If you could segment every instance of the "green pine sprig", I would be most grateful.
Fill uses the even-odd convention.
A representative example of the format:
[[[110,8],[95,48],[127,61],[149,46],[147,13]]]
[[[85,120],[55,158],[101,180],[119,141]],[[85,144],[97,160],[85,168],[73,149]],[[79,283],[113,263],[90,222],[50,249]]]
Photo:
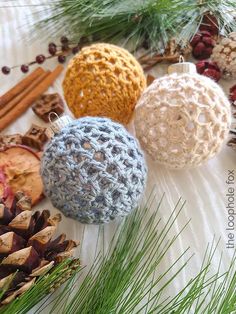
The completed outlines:
[[[153,213],[150,204],[133,212],[117,229],[107,251],[104,255],[98,254],[92,266],[83,280],[75,280],[63,289],[50,310],[45,303],[37,313],[43,310],[50,314],[58,312],[64,314],[86,314],[90,313],[97,314],[147,314],[168,314],[172,313],[181,314],[192,312],[198,314],[207,313],[228,314],[236,312],[236,279],[235,264],[236,258],[234,254],[227,271],[221,273],[222,259],[219,259],[219,265],[217,270],[212,269],[212,263],[215,257],[218,244],[213,242],[207,249],[200,269],[195,277],[191,279],[178,293],[169,295],[167,291],[174,291],[175,282],[180,272],[186,269],[189,265],[188,248],[179,254],[178,258],[167,265],[163,263],[169,251],[188,224],[184,225],[179,233],[173,235],[173,227],[182,211],[184,203],[180,200],[164,225],[159,217],[159,210],[162,205],[162,199]],[[166,265],[164,271],[162,265]]]
[[[226,34],[236,30],[236,2],[233,0],[145,0],[107,0],[103,1],[97,0],[54,0],[49,7],[42,5],[43,10],[38,12],[39,16],[39,20],[35,26],[51,37],[57,35],[66,34],[73,40],[78,42],[83,37],[90,37],[94,41],[104,41],[118,44],[137,49],[145,42],[147,42],[151,50],[162,51],[172,37],[176,38],[179,44],[186,45],[197,31],[205,13],[211,13],[217,20],[220,32]]]
[[[165,296],[167,290],[174,286],[179,273],[188,267],[189,258],[185,258],[188,248],[173,262],[169,264],[163,273],[160,267],[167,253],[187,225],[183,227],[179,234],[170,237],[173,225],[181,212],[183,204],[178,203],[166,224],[161,229],[158,217],[158,210],[152,214],[145,224],[142,223],[149,211],[148,207],[140,216],[136,212],[120,231],[113,250],[107,254],[96,271],[89,274],[82,289],[78,289],[73,297],[67,304],[62,313],[80,313],[85,314],[92,313],[96,314],[107,313],[123,314],[154,313],[162,314],[177,313],[188,313],[191,309],[196,313],[232,313],[236,308],[235,304],[236,298],[235,289],[235,256],[232,261],[227,272],[220,274],[221,259],[219,263],[219,268],[212,276],[211,267],[217,245],[213,245],[207,249],[201,268],[195,278],[191,279],[183,289],[175,295]],[[213,294],[208,300],[209,293]],[[180,204],[181,208],[177,209]]]
[[[185,203],[180,199],[165,223],[160,218],[160,209],[163,204],[163,198],[152,211],[155,199],[151,198],[145,206],[138,208],[119,225],[106,251],[103,247],[101,252],[97,254],[90,269],[83,269],[78,265],[71,266],[71,260],[64,261],[51,272],[37,280],[34,286],[7,306],[0,308],[0,314],[25,314],[39,302],[43,300],[41,306],[34,310],[35,314],[43,313],[82,314],[157,314],[183,314],[192,312],[196,314],[225,314],[236,313],[236,273],[235,269],[236,253],[232,258],[229,267],[225,272],[221,272],[222,260],[221,256],[216,270],[211,267],[215,257],[219,241],[208,246],[201,266],[195,277],[191,278],[179,292],[170,294],[180,273],[189,267],[189,261],[192,257],[189,253],[189,247],[179,253],[179,257],[174,261],[166,263],[168,253],[188,225],[188,221],[178,233],[174,234],[173,228],[180,216]],[[70,277],[62,289],[55,295],[49,295],[68,277]],[[96,242],[99,243],[99,237],[104,237],[101,231]]]

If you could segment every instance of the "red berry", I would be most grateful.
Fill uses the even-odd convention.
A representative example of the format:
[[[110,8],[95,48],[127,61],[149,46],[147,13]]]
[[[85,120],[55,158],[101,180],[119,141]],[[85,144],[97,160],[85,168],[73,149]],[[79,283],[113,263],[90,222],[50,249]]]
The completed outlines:
[[[29,66],[25,64],[21,65],[21,70],[23,73],[27,73],[29,70]]]
[[[10,73],[11,69],[9,67],[5,66],[3,66],[1,70],[2,70],[2,73],[6,75]]]
[[[50,55],[55,56],[56,52],[57,52],[57,48],[55,44],[55,46],[50,46],[49,44],[48,49],[48,53],[49,51]]]
[[[45,56],[41,54],[41,55],[36,56],[36,61],[38,64],[42,64],[45,60]]]
[[[66,57],[63,55],[59,55],[58,58],[58,62],[60,63],[64,63],[66,61]]]
[[[61,43],[63,44],[67,44],[69,41],[67,37],[66,36],[62,36],[60,40]]]
[[[49,43],[48,47],[55,47],[56,48],[57,47],[55,43],[51,42],[52,43]]]
[[[73,54],[77,54],[79,51],[79,47],[77,46],[72,48],[72,52]]]

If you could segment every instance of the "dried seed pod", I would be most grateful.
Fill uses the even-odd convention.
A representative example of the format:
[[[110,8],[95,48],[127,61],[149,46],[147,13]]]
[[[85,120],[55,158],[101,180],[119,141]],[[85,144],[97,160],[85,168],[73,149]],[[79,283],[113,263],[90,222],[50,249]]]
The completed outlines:
[[[212,50],[215,45],[215,41],[210,33],[207,31],[201,30],[203,31],[199,31],[193,38],[190,44],[193,48],[193,49],[192,53],[195,58],[201,60],[209,58],[211,56]]]

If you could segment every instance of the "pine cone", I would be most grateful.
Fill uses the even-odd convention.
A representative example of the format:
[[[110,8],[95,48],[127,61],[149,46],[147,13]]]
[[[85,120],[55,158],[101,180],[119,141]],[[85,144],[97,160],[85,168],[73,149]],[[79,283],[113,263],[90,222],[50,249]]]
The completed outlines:
[[[228,37],[224,37],[219,40],[219,41],[215,46],[212,53],[211,58],[214,62],[216,62],[222,73],[225,78],[236,78],[236,32],[235,32],[228,34]]]
[[[1,304],[7,304],[14,300],[16,296],[20,295],[30,288],[34,284],[38,277],[52,270],[56,265],[72,255],[72,250],[79,244],[72,240],[66,240],[65,233],[52,240],[58,224],[61,220],[61,215],[57,214],[51,218],[49,210],[37,211],[34,213],[31,212],[31,200],[21,192],[16,192],[11,208],[7,207],[3,200],[0,200],[0,289],[10,280],[10,285],[1,300]],[[78,259],[73,261],[65,270],[60,282],[63,283],[63,278],[70,276],[71,272],[70,265],[73,267],[79,263]],[[55,288],[59,283],[55,283]],[[48,288],[52,291],[52,286]]]

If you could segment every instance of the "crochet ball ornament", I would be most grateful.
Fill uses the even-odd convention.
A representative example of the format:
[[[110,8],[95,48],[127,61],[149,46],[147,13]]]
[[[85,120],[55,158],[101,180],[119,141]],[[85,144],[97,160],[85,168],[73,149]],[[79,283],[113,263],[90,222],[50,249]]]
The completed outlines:
[[[136,59],[126,50],[117,46],[109,44],[104,44],[100,43],[83,48],[70,62],[63,82],[64,96],[68,106],[76,118],[87,116],[102,116],[110,118],[121,123],[127,124],[130,120],[135,106],[142,92],[146,86],[146,80],[142,68]]]
[[[214,156],[220,149],[223,142],[227,137],[230,125],[230,104],[223,91],[213,80],[195,73],[195,69],[190,73],[175,73],[170,69],[171,75],[157,79],[149,86],[140,99],[135,111],[135,128],[142,147],[149,153],[153,160],[172,168],[180,169],[194,167],[200,165],[205,161]],[[178,72],[178,66],[185,65],[180,63],[171,67],[177,67]],[[188,67],[189,63],[185,63]]]
[[[83,223],[91,223],[98,224],[108,222],[119,216],[124,216],[137,206],[140,197],[144,190],[146,178],[146,167],[143,155],[136,140],[129,134],[123,126],[105,118],[100,118],[86,117],[75,121],[62,128],[59,133],[54,136],[46,148],[42,157],[41,172],[45,189],[45,193],[51,200],[54,206],[59,209],[67,216],[78,220]]]

